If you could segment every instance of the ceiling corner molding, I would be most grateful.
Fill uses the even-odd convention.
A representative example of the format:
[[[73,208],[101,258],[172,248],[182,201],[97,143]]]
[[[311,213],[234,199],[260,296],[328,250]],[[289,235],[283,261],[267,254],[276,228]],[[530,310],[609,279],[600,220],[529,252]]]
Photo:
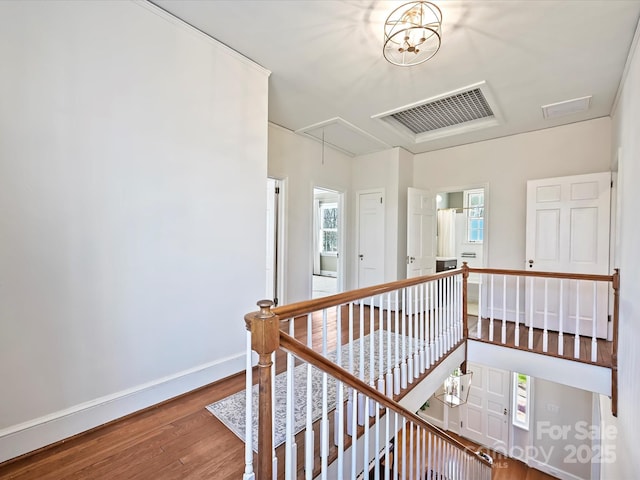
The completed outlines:
[[[610,113],[610,117],[614,116],[618,106],[620,97],[627,78],[630,67],[636,51],[640,42],[640,20],[636,26],[636,27],[632,41],[627,56],[621,77],[620,78]]]
[[[268,69],[257,63],[241,53],[233,49],[196,27],[166,10],[150,0],[133,0],[133,3],[151,12],[170,23],[184,30],[201,38],[227,54],[231,56],[262,73],[268,78],[272,72]]]

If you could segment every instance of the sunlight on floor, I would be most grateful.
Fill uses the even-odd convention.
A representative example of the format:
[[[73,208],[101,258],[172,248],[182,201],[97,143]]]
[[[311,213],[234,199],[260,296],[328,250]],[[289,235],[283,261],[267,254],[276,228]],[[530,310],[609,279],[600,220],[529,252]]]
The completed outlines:
[[[314,275],[312,282],[312,298],[318,298],[330,295],[337,293],[337,278],[335,277],[324,276]]]

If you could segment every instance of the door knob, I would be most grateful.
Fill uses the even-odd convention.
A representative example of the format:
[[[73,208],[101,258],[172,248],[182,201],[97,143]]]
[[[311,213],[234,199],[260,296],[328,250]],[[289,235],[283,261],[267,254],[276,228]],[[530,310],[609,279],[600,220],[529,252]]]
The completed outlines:
[[[529,262],[529,267],[532,268],[534,263],[534,260],[530,259],[529,258],[528,264]]]
[[[507,409],[505,407],[504,412],[505,417],[508,413]]]
[[[364,256],[363,254],[359,254],[359,259],[362,260],[363,260]]]

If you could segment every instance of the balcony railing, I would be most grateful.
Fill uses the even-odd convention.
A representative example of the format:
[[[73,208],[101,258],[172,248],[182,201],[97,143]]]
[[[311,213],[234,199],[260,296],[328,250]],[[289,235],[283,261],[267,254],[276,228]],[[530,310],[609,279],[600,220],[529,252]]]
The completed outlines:
[[[372,470],[376,478],[409,479],[427,478],[478,479],[491,478],[491,466],[487,461],[439,429],[402,407],[397,401],[470,338],[543,353],[565,356],[576,352],[556,345],[550,336],[558,316],[558,335],[565,337],[568,330],[582,344],[587,316],[583,306],[587,289],[591,288],[592,317],[598,319],[598,287],[585,286],[587,282],[600,282],[612,288],[613,308],[613,363],[617,330],[617,306],[618,272],[611,276],[565,275],[500,270],[470,269],[465,265],[460,269],[419,278],[404,280],[271,309],[271,301],[259,302],[261,310],[247,315],[246,451],[244,479],[297,478],[355,478]],[[470,333],[467,312],[467,279],[471,271],[481,276],[479,314]],[[251,350],[258,354],[258,385],[254,387]],[[565,303],[571,290],[579,296],[575,306],[567,309]],[[549,279],[560,282],[558,301],[552,300],[551,291],[556,292]],[[591,357],[599,348],[598,338],[589,341]],[[257,478],[254,470],[254,446],[257,450]],[[573,320],[576,328],[567,328],[566,320]],[[593,339],[598,333],[597,328],[592,326]],[[612,362],[612,377],[617,370]]]

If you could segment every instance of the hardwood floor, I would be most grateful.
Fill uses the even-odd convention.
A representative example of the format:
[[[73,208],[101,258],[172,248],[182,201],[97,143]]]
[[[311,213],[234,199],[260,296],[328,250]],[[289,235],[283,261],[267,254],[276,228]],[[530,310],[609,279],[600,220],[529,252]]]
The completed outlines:
[[[597,339],[597,362],[591,362],[591,337],[579,336],[579,358],[574,358],[574,335],[565,333],[563,337],[563,355],[558,355],[558,345],[559,337],[557,332],[548,331],[548,348],[545,354],[610,368],[612,367],[613,343],[602,339]],[[480,338],[476,338],[477,328],[477,317],[469,317],[469,337],[474,340],[528,351],[528,328],[521,324],[519,328],[519,347],[515,347],[515,322],[506,322],[506,343],[502,345],[501,336],[502,320],[493,320],[494,326],[494,338],[490,341],[489,332],[489,326],[490,320],[483,318]],[[533,353],[543,353],[543,330],[533,328]]]
[[[243,388],[244,377],[240,375],[226,379],[150,409],[76,437],[43,451],[0,466],[0,479],[39,480],[66,480],[175,479],[241,479],[244,467],[244,444],[229,430],[205,409],[207,405]],[[496,457],[492,480],[546,480],[554,478],[514,460]],[[462,438],[463,443],[473,444]]]
[[[0,479],[39,480],[64,480],[177,479],[241,479],[244,468],[244,443],[204,408],[206,406],[244,388],[244,374],[238,374],[159,405],[80,435],[33,454],[0,465]],[[493,480],[539,480],[552,478],[515,461],[503,459],[494,469]],[[308,322],[304,319],[295,323],[295,337],[306,340]],[[348,341],[346,314],[343,316],[342,343]],[[335,348],[337,334],[334,330],[327,340],[329,349]],[[321,348],[320,336],[314,331],[314,349]],[[283,354],[278,354],[277,369],[283,368]],[[366,315],[365,334],[369,333],[370,317]],[[378,327],[377,317],[372,325],[375,331]],[[312,329],[318,329],[317,322],[312,322]]]
[[[448,433],[453,437],[457,439],[462,443],[476,450],[482,451],[490,455],[493,460],[492,480],[554,480],[554,477],[535,469],[529,467],[524,463],[518,460],[506,457],[487,448],[481,447],[469,440],[452,433]]]

